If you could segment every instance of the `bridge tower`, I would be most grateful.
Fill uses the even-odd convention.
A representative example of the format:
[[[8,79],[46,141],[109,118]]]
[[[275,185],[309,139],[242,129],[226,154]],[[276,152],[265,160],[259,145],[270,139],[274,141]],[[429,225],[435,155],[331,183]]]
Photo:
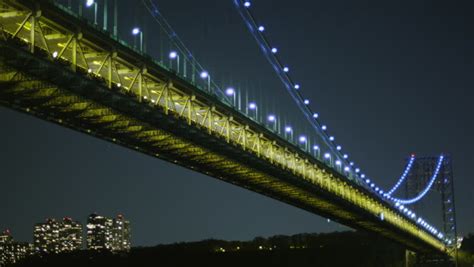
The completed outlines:
[[[440,170],[439,175],[432,187],[430,191],[440,195],[441,204],[441,213],[445,238],[453,240],[450,246],[452,255],[457,255],[457,231],[456,220],[455,201],[454,180],[452,164],[452,159],[450,155],[446,155],[443,160],[442,166]],[[419,194],[428,184],[436,168],[438,157],[418,157],[414,162],[405,184],[405,197],[408,198]],[[437,261],[443,261],[443,259],[434,259],[429,255],[418,255],[417,260],[421,266],[428,263],[432,264]],[[413,205],[413,209],[418,212],[422,209],[422,203],[418,202]],[[442,264],[442,266],[452,266],[456,263],[451,261],[451,265]]]

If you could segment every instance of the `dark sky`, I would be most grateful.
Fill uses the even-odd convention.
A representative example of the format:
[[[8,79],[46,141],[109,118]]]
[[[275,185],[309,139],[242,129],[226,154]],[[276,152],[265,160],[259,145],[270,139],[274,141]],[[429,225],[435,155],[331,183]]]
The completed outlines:
[[[254,0],[253,7],[255,16],[266,25],[270,40],[278,45],[282,59],[291,67],[293,77],[301,83],[303,93],[312,100],[313,109],[318,111],[332,132],[366,173],[383,186],[390,187],[402,172],[405,158],[412,152],[422,155],[437,155],[443,152],[451,153],[454,160],[458,226],[461,233],[474,232],[473,179],[471,175],[473,164],[474,66],[474,7],[471,1],[362,1]],[[1,129],[0,134],[1,217],[0,228],[10,228],[17,240],[31,241],[33,224],[46,218],[70,216],[84,222],[88,214],[95,211],[110,216],[122,213],[131,220],[134,246],[211,238],[234,239],[249,239],[259,235],[288,234],[303,232],[319,232],[348,229],[317,216],[276,201],[173,165],[4,108],[0,108]],[[162,12],[199,60],[224,87],[231,80],[239,84],[247,84],[267,107],[263,112],[288,113],[285,119],[290,120],[298,115],[282,85],[261,53],[234,8],[231,0],[157,0]],[[157,37],[150,21],[142,18],[145,14],[136,1],[122,1],[121,37],[130,39],[128,30],[135,24],[146,23],[147,50],[156,55]],[[440,206],[433,202],[424,204],[428,217],[440,214]]]

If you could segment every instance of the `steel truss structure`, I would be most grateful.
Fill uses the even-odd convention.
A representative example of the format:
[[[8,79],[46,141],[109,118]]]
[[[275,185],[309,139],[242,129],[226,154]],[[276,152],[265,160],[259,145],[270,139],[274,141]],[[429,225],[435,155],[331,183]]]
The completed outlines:
[[[450,253],[443,243],[408,219],[398,210],[303,151],[239,113],[195,85],[183,80],[165,67],[138,53],[100,30],[95,28],[47,0],[0,0],[0,103],[6,106],[149,155],[166,160],[290,204],[349,226],[383,235],[401,243],[414,250],[422,252]]]
[[[455,208],[454,187],[454,180],[451,156],[447,155],[443,160],[439,175],[439,176],[430,191],[440,194],[441,206],[443,225],[443,232],[449,240],[457,240],[456,212]],[[405,197],[407,198],[416,195],[424,189],[428,183],[430,178],[436,167],[438,159],[437,157],[422,157],[415,160],[411,171],[405,184]],[[418,210],[420,204],[415,204],[413,209]],[[456,249],[456,244],[453,244],[453,249]]]

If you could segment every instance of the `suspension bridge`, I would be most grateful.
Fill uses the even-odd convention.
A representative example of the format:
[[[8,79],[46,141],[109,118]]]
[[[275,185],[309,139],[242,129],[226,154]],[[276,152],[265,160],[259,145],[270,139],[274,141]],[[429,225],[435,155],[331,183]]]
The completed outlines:
[[[61,1],[35,0],[0,0],[0,103],[7,107],[154,157],[159,158],[256,192],[354,228],[376,233],[403,244],[409,249],[422,253],[453,256],[457,247],[454,201],[454,193],[450,156],[442,154],[433,158],[417,158],[414,154],[408,159],[406,168],[393,187],[385,190],[363,173],[336,142],[300,90],[300,85],[291,78],[288,68],[278,56],[278,51],[266,37],[266,27],[258,22],[250,1],[233,0],[236,9],[303,116],[315,132],[310,135],[301,135],[294,140],[291,126],[280,129],[273,114],[263,119],[258,114],[259,102],[248,102],[243,110],[234,88],[222,88],[211,79],[211,74],[196,60],[159,11],[154,0],[141,1],[173,47],[167,56],[174,63],[170,65],[148,55],[143,44],[143,32],[139,27],[129,30],[136,37],[133,45],[118,38],[117,1]],[[425,197],[435,186],[442,195],[444,225],[440,230],[409,207]],[[410,196],[400,197],[399,187],[418,177],[423,177],[421,186]],[[84,19],[84,8],[94,8],[94,18]],[[103,8],[103,23],[98,22],[98,14]],[[413,169],[422,169],[416,176]]]

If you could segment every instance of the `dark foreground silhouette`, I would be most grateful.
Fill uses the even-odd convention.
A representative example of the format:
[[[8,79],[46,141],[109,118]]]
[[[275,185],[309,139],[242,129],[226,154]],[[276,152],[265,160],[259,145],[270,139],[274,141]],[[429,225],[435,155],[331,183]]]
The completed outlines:
[[[133,266],[204,266],[209,267],[236,266],[273,266],[277,267],[290,266],[307,267],[305,266],[332,267],[342,266],[361,267],[404,267],[405,251],[402,246],[378,237],[358,232],[342,232],[327,234],[303,234],[291,236],[276,236],[268,238],[256,238],[251,241],[242,242],[238,241],[205,240],[200,242],[180,243],[143,248],[143,247],[134,248],[127,254],[113,254],[109,252],[103,252],[81,251],[69,254],[33,256],[14,266],[69,266],[76,267],[114,266],[118,267]]]

